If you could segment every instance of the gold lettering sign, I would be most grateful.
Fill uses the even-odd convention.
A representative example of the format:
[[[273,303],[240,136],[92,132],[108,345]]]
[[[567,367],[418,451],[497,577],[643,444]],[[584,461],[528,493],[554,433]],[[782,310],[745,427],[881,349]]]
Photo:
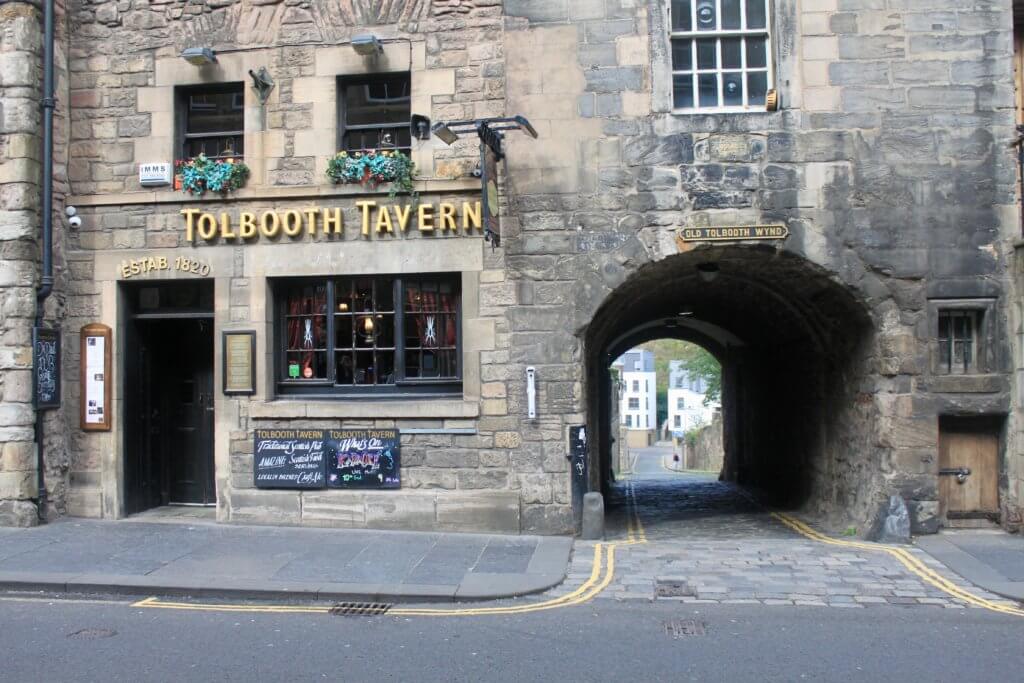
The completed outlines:
[[[136,276],[171,271],[203,277],[209,276],[211,272],[211,266],[207,262],[186,256],[177,256],[172,259],[166,256],[150,256],[136,259],[122,260],[117,269],[119,275],[124,279],[129,279]]]
[[[778,240],[785,239],[789,234],[788,228],[784,225],[755,225],[753,226],[726,226],[681,228],[677,233],[677,238],[682,242],[727,241],[756,240]]]
[[[326,208],[311,207],[298,210],[269,210],[257,213],[241,212],[234,217],[227,213],[214,214],[191,208],[183,209],[185,237],[189,243],[218,241],[230,243],[244,243],[265,239],[278,241],[302,239],[307,236],[321,236],[338,239],[343,237],[343,213],[340,207]],[[359,235],[365,239],[401,236],[415,230],[423,234],[454,235],[483,234],[481,205],[479,201],[458,204],[446,202],[435,204],[420,203],[416,206],[379,204],[373,200],[362,200],[354,202],[359,216]]]

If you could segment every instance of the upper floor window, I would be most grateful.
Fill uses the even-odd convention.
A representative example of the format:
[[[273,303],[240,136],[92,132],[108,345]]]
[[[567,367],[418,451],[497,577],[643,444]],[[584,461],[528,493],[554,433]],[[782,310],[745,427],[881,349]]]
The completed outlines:
[[[638,398],[628,398],[628,408],[632,410],[639,410],[640,407]]]
[[[710,110],[740,111],[764,106],[767,92],[771,88],[769,0],[671,0],[670,23],[673,82],[673,109],[681,111]]]
[[[632,391],[635,392],[639,392],[639,381],[637,380],[633,380],[632,385]]]
[[[244,157],[244,92],[242,83],[229,83],[182,88],[178,90],[177,114],[180,158],[187,159],[203,154],[209,158]]]
[[[408,73],[389,73],[338,79],[338,111],[339,149],[349,151],[373,149],[395,149],[408,153],[411,147],[410,120],[411,116],[410,77]]]
[[[685,402],[684,398],[680,397],[678,398],[677,399],[677,409],[680,410],[684,410],[685,408]]]

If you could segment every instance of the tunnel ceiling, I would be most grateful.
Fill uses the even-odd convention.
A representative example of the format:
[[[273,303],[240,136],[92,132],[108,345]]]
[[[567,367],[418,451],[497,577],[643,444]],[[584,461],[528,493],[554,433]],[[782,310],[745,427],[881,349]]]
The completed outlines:
[[[595,316],[588,330],[588,346],[593,350],[606,349],[613,340],[628,331],[659,319],[676,318],[682,310],[693,311],[684,320],[703,321],[729,331],[748,345],[783,345],[808,339],[824,351],[838,351],[859,336],[858,331],[869,322],[866,311],[850,291],[829,279],[822,270],[802,258],[772,249],[743,247],[701,248],[646,265],[610,295]],[[699,276],[697,266],[703,263],[715,263],[720,271],[709,283]],[[660,334],[649,338],[678,335]]]

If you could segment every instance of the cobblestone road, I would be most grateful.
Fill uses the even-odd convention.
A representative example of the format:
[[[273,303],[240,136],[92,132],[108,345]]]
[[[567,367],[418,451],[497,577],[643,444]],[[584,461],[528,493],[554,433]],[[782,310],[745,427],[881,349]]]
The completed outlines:
[[[674,600],[689,603],[757,603],[769,605],[807,605],[860,608],[881,604],[963,609],[967,604],[924,582],[889,554],[831,546],[807,538],[792,531],[730,484],[719,482],[713,474],[671,472],[661,466],[664,453],[655,449],[643,449],[631,478],[621,482],[610,502],[606,538],[610,542],[646,537],[646,542],[617,546],[614,579],[598,599],[631,600]],[[589,575],[594,542],[577,541],[567,589],[571,590]],[[920,549],[909,550],[929,568],[980,597],[1001,603],[1002,599],[970,585]],[[638,516],[643,530],[630,534],[630,519]],[[629,502],[631,488],[635,506]]]

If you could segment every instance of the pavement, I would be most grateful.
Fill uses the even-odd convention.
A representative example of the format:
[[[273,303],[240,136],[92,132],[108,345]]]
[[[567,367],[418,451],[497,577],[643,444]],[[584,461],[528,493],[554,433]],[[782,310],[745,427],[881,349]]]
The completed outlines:
[[[572,545],[571,538],[221,525],[200,520],[163,522],[107,521],[68,518],[39,527],[24,529],[0,529],[0,590],[257,599],[405,602],[444,602],[506,598],[543,591],[564,581]]]
[[[997,530],[974,530],[958,529],[944,531],[938,535],[921,537],[916,540],[916,545],[924,550],[961,576],[993,593],[1019,601],[1024,601],[1024,538]]]

